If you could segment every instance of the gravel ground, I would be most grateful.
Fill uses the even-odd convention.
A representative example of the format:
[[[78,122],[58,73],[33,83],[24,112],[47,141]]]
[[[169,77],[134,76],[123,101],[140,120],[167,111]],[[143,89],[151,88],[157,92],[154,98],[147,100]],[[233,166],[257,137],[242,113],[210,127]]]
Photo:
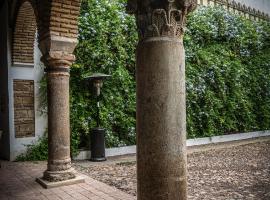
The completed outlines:
[[[188,180],[189,187],[188,188],[189,199],[192,200],[230,200],[234,199],[241,200],[270,200],[270,140],[263,142],[231,147],[223,149],[211,150],[199,152],[196,152],[188,154],[188,169],[189,173]],[[133,160],[119,160],[119,161],[95,164],[88,162],[76,163],[75,165],[77,169],[95,179],[117,188],[135,196],[136,196],[136,163],[133,156]]]

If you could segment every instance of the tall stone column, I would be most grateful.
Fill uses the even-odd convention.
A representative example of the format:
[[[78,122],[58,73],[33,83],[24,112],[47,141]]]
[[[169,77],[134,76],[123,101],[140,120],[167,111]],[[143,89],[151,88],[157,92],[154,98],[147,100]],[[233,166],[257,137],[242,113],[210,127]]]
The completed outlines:
[[[48,164],[47,169],[44,173],[43,179],[50,182],[55,182],[73,179],[75,176],[74,171],[71,166],[70,147],[70,134],[69,89],[69,69],[72,63],[75,59],[75,57],[72,53],[76,45],[76,40],[65,40],[62,38],[52,37],[45,41],[40,42],[40,49],[42,50],[43,54],[42,60],[46,66],[47,82],[48,113],[48,157]]]
[[[187,165],[186,142],[186,115],[185,92],[185,56],[183,44],[183,39],[185,19],[186,15],[196,7],[197,1],[173,0],[135,0],[129,2],[129,11],[133,11],[136,17],[140,40],[137,49],[137,64],[136,68],[137,94],[137,177],[138,181],[137,192],[139,200],[187,200]]]
[[[54,57],[48,57],[49,65],[47,68],[47,77],[48,119],[48,149],[49,147],[48,168],[44,173],[44,179],[51,181],[60,181],[75,178],[73,170],[71,167],[70,148],[70,134],[69,101],[69,69],[70,65],[69,60],[63,60],[62,58]]]

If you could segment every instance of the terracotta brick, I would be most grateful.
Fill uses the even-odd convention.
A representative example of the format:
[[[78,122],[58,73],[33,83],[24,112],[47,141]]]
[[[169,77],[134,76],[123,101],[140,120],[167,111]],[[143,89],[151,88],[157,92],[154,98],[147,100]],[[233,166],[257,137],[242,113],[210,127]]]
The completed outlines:
[[[19,9],[17,17],[13,35],[13,62],[24,63],[34,63],[34,45],[36,29],[36,21],[34,13],[34,11],[31,4],[27,1],[25,1],[21,6]]]
[[[13,82],[14,98],[14,114],[15,132],[15,136],[18,137],[30,137],[35,135],[35,118],[34,97],[34,81],[28,80],[14,80]]]

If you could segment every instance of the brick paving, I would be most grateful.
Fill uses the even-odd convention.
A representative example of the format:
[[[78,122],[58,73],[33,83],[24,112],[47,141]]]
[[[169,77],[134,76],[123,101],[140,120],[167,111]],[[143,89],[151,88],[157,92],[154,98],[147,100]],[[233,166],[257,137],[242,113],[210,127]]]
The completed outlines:
[[[28,162],[22,163],[1,161],[0,176],[0,200],[132,200],[136,198],[129,195],[115,188],[95,180],[89,177],[85,176],[85,183],[49,189],[43,189],[40,185],[34,181],[37,177],[41,177],[43,172],[46,168],[46,162]]]

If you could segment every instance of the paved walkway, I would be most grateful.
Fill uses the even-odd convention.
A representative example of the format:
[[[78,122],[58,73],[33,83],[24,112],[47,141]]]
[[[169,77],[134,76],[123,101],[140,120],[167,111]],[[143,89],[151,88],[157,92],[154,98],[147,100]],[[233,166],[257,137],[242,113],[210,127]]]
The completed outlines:
[[[230,199],[247,200],[270,200],[270,138],[261,139],[234,143],[228,143],[219,145],[207,146],[189,149],[189,162],[188,166],[189,174],[189,200],[226,200]],[[8,162],[2,161],[2,168],[0,168],[0,200],[104,200],[135,200],[137,197],[131,196],[113,187],[92,179],[91,177],[117,187],[136,196],[136,165],[134,156],[110,158],[107,162],[99,163],[85,162],[79,162],[75,163],[76,167],[81,166],[77,169],[90,176],[85,176],[86,182],[82,184],[67,186],[51,189],[44,189],[34,180],[38,177],[41,177],[43,172],[46,168],[46,162]]]
[[[38,183],[34,182],[37,177],[41,177],[43,172],[46,168],[46,162],[28,162],[24,163],[8,162],[2,161],[1,163],[2,167],[0,169],[0,200],[63,200],[61,199],[68,200],[132,200],[136,198],[129,195],[115,188],[100,182],[88,177],[85,177],[85,183],[74,185],[50,189],[43,189]]]

